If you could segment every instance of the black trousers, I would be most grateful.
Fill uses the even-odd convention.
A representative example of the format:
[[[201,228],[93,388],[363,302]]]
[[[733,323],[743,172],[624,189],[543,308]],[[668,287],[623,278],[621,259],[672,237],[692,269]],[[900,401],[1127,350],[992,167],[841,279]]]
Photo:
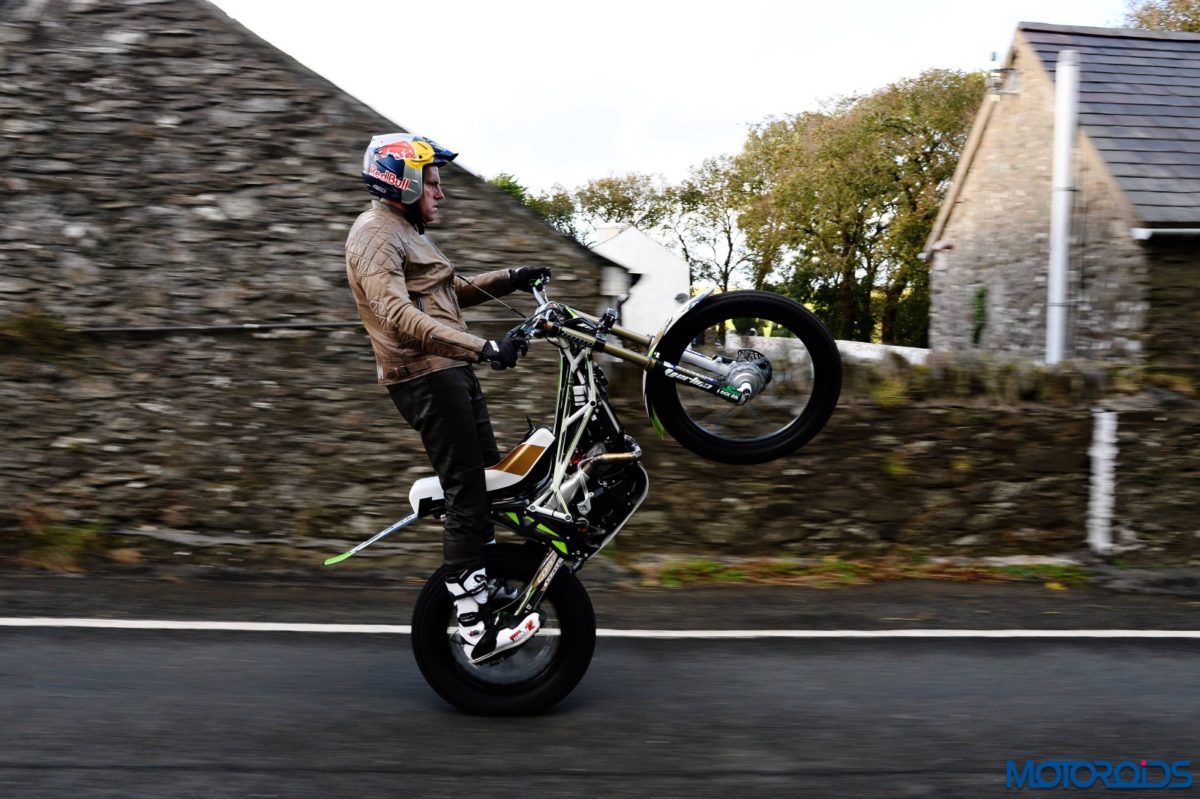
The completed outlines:
[[[391,399],[403,417],[418,433],[442,486],[446,503],[443,544],[445,565],[453,571],[483,567],[482,545],[494,537],[494,526],[487,518],[488,506],[484,469],[497,463],[500,459],[485,400],[478,380],[470,365],[437,371],[409,381],[387,386]]]

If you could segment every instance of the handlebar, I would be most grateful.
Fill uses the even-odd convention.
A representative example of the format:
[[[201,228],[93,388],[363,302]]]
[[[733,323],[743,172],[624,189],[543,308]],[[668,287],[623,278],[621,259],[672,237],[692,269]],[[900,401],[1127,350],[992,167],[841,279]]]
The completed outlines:
[[[537,310],[510,331],[509,335],[518,336],[527,339],[556,336],[565,333],[619,359],[633,363],[643,368],[650,368],[656,363],[649,353],[644,354],[632,351],[603,340],[610,330],[618,336],[645,347],[651,344],[653,338],[615,325],[615,315],[610,320],[606,315],[600,318],[566,307],[550,299],[547,295],[546,289],[549,279],[540,279],[530,284],[530,291],[537,304]],[[564,329],[571,319],[596,327],[598,335],[575,329]],[[493,361],[492,369],[504,368]]]

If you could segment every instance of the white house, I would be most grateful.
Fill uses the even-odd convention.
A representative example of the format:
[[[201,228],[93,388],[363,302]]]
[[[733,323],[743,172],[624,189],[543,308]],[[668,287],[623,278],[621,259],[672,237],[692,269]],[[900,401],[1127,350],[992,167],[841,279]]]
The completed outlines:
[[[625,224],[600,226],[596,230],[596,243],[592,246],[593,251],[628,270],[630,279],[629,297],[620,308],[619,323],[623,326],[640,332],[655,333],[661,325],[690,295],[689,267],[685,260],[635,227]]]

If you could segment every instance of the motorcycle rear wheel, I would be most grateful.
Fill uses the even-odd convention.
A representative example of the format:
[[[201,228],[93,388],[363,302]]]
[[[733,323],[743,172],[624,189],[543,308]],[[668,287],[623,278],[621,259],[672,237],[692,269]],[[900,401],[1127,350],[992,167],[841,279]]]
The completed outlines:
[[[683,359],[687,348],[704,357],[765,358],[770,364],[770,380],[742,406],[671,379],[661,369],[647,375],[646,388],[649,403],[660,424],[676,441],[701,457],[728,464],[753,464],[771,461],[795,452],[823,428],[836,407],[841,388],[842,366],[836,342],[816,316],[792,299],[766,291],[734,291],[711,296],[690,310],[666,332],[655,348],[660,359],[693,370],[697,368]]]
[[[412,648],[420,671],[431,687],[446,701],[469,714],[498,716],[535,715],[549,709],[571,693],[588,669],[595,648],[595,617],[589,596],[576,576],[564,568],[554,577],[541,608],[548,614],[545,626],[528,642],[495,664],[472,665],[452,637],[457,626],[451,599],[444,585],[447,574],[443,566],[429,578],[417,600],[412,619]],[[518,588],[531,580],[546,550],[536,545],[497,544],[484,547],[488,577]]]

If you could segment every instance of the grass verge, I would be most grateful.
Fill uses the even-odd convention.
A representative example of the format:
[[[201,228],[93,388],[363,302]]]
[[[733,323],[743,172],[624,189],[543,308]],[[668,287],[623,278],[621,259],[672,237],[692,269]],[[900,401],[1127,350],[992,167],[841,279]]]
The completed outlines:
[[[1044,564],[994,566],[943,562],[918,557],[867,559],[848,559],[837,557],[827,557],[819,560],[753,559],[730,561],[703,559],[668,560],[652,564],[631,564],[641,576],[643,585],[679,588],[694,586],[733,584],[795,585],[822,589],[846,587],[908,579],[919,579],[964,582],[1039,582],[1053,590],[1062,590],[1087,584],[1088,573],[1080,567]]]

